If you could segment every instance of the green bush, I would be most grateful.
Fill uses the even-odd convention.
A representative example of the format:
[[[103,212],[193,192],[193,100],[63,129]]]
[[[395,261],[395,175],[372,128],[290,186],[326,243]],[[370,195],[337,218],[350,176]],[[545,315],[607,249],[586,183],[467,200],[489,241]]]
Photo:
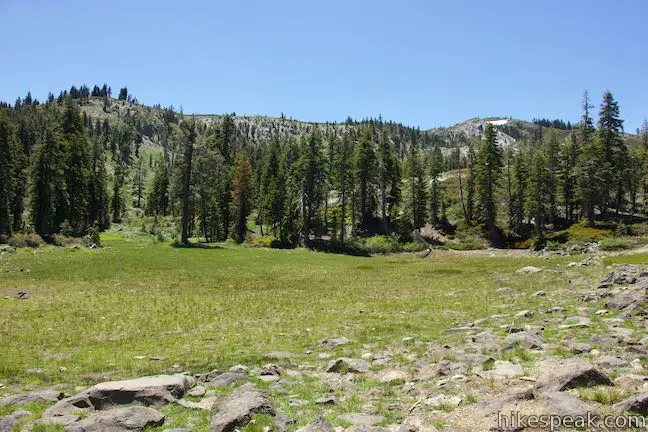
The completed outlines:
[[[250,245],[254,247],[258,247],[269,248],[273,247],[273,242],[277,241],[274,237],[270,236],[259,236],[251,240]]]
[[[403,251],[403,247],[396,236],[380,235],[355,240],[355,246],[359,249],[370,254],[385,254],[401,252]]]
[[[100,232],[98,228],[94,227],[91,227],[88,231],[85,240],[87,246],[94,244],[97,246],[101,246]]]
[[[599,249],[605,251],[614,251],[631,249],[633,246],[632,242],[626,239],[618,238],[611,238],[609,239],[605,239],[601,241],[599,245]]]
[[[78,239],[76,239],[72,237],[61,234],[54,234],[51,239],[52,244],[56,245],[57,246],[61,246],[61,247],[73,244],[78,243]]]

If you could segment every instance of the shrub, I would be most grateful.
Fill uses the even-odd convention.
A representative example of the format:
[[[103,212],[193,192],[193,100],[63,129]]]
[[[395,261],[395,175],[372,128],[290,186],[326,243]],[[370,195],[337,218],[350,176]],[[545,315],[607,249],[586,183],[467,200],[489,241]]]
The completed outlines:
[[[364,251],[371,254],[383,254],[394,253],[403,251],[402,245],[400,244],[395,236],[389,236],[381,235],[379,236],[374,236],[357,240],[357,247]]]
[[[57,246],[64,246],[76,243],[78,241],[72,237],[67,236],[60,234],[54,234],[51,239],[52,244],[56,245]]]
[[[611,238],[609,239],[605,239],[601,241],[599,245],[599,249],[605,251],[611,251],[624,250],[631,249],[633,246],[632,242],[628,240],[620,238]]]
[[[278,241],[273,237],[269,236],[259,236],[261,237],[256,237],[250,242],[251,246],[256,247],[270,248],[273,247],[273,242],[274,242]]]
[[[16,233],[8,240],[8,244],[17,248],[24,247],[28,247],[37,248],[43,244],[42,238],[38,235],[33,233],[29,234],[20,233]]]

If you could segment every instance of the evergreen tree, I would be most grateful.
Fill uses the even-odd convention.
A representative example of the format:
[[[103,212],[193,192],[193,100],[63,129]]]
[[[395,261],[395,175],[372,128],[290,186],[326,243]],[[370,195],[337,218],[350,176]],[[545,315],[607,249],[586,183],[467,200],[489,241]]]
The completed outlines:
[[[543,246],[545,241],[545,222],[551,211],[549,198],[550,192],[549,188],[550,184],[549,173],[547,167],[547,162],[542,151],[536,149],[532,149],[530,161],[528,184],[529,182],[528,210],[534,222],[536,237],[536,247]]]
[[[136,200],[135,203],[135,208],[142,208],[142,201],[144,197],[145,184],[147,176],[147,172],[145,163],[143,158],[139,157],[136,164],[134,173],[133,182],[133,193]]]
[[[348,198],[350,191],[353,187],[354,182],[353,177],[353,162],[352,158],[353,152],[353,147],[352,140],[349,134],[347,132],[339,143],[339,147],[336,153],[335,169],[333,175],[333,183],[338,193],[340,210],[340,234],[339,236],[341,244],[345,242],[347,209],[348,205]]]
[[[170,179],[168,163],[163,157],[156,165],[152,182],[151,189],[148,194],[147,209],[148,214],[167,216],[169,213],[169,193]]]
[[[0,110],[0,235],[11,236],[13,225],[13,215],[14,205],[17,199],[22,200],[23,195],[23,191],[18,188],[17,179],[18,170],[22,168],[22,150],[16,135],[14,126],[8,120],[3,110]]]
[[[324,162],[321,147],[321,137],[315,130],[302,138],[301,155],[298,162],[297,161],[300,177],[300,203],[302,219],[302,241],[304,245],[308,244],[310,240],[311,222],[316,215],[323,191],[323,168]]]
[[[593,227],[595,224],[595,210],[601,199],[601,193],[605,179],[603,174],[606,169],[601,147],[598,145],[598,141],[594,139],[595,130],[590,113],[592,107],[590,103],[588,93],[585,92],[583,98],[581,123],[578,128],[579,146],[581,150],[579,159],[578,176],[578,196],[583,213],[588,222],[588,226]]]
[[[373,208],[372,204],[374,200],[373,194],[374,190],[377,161],[370,129],[366,128],[361,134],[356,147],[354,157],[354,175],[357,183],[359,214],[360,218],[359,222],[361,227],[365,227],[373,215]]]
[[[405,205],[410,207],[406,208],[410,216],[410,219],[413,229],[418,229],[425,225],[426,193],[426,185],[423,166],[419,151],[415,145],[411,145],[405,164],[404,173],[408,187]]]
[[[605,162],[603,168],[603,212],[605,213],[611,198],[609,191],[612,193],[617,213],[619,213],[623,204],[624,188],[627,183],[629,158],[628,151],[622,136],[623,126],[623,121],[619,116],[619,109],[618,104],[610,91],[606,91],[603,96],[603,101],[599,112],[598,135],[601,144]]]
[[[211,242],[222,237],[222,210],[219,204],[219,200],[223,186],[223,170],[224,162],[218,146],[217,137],[213,131],[209,131],[207,135],[199,136],[195,150],[192,176],[194,180],[198,200],[197,211],[201,229],[206,242]]]
[[[47,237],[59,231],[61,224],[68,218],[69,200],[65,174],[67,169],[67,149],[63,139],[55,128],[51,124],[46,124],[42,141],[37,145],[32,166],[31,215],[36,232],[43,237]]]
[[[440,222],[439,214],[442,204],[442,194],[443,196],[442,186],[439,180],[439,177],[443,170],[443,156],[439,147],[435,146],[431,154],[430,161],[430,195],[429,193],[430,201],[430,211],[432,218],[432,223],[436,225]]]
[[[181,243],[185,245],[189,244],[189,234],[191,214],[190,212],[191,196],[191,177],[194,147],[197,135],[195,121],[182,121],[180,124],[180,130],[182,135],[183,147],[183,160],[181,170],[181,180],[182,194],[181,199],[182,203],[181,214]]]
[[[513,157],[512,165],[512,201],[510,218],[512,222],[511,231],[515,234],[522,234],[524,222],[526,197],[528,176],[528,170],[526,158],[526,149],[524,144]]]
[[[495,241],[496,237],[496,225],[497,203],[495,195],[499,183],[502,166],[502,154],[497,142],[496,130],[492,124],[488,123],[485,128],[484,133],[484,139],[477,155],[476,172],[476,187],[478,207],[482,222],[486,225],[491,241]]]
[[[468,147],[467,160],[468,173],[466,189],[466,212],[465,217],[467,221],[472,221],[475,215],[475,188],[476,166],[476,155],[472,143],[470,143]]]
[[[250,158],[247,149],[244,149],[238,153],[235,164],[234,175],[232,185],[232,200],[235,214],[234,227],[234,238],[237,243],[242,243],[246,238],[247,230],[247,218],[250,214],[252,201],[251,196],[252,167]]]
[[[108,197],[104,150],[103,145],[96,137],[93,141],[93,146],[91,164],[89,214],[89,224],[95,226],[102,230],[108,229],[110,223],[110,219],[108,205]]]
[[[379,140],[378,182],[380,193],[381,218],[385,231],[389,210],[389,203],[394,201],[395,197],[393,193],[394,180],[397,176],[398,168],[398,164],[393,146],[390,139],[386,128],[382,128]]]
[[[577,186],[578,182],[578,168],[580,148],[577,134],[572,132],[566,144],[560,149],[560,161],[557,175],[562,191],[562,201],[565,212],[565,218],[568,225],[574,223],[574,213],[577,207],[578,203],[576,199]]]
[[[123,191],[123,187],[125,183],[126,167],[119,159],[115,165],[113,180],[113,191],[111,200],[112,222],[115,223],[120,223],[122,220],[122,216],[125,210],[125,203]]]
[[[552,130],[546,135],[545,154],[545,158],[547,165],[547,182],[546,186],[547,190],[547,203],[548,209],[547,222],[553,225],[557,224],[558,214],[558,206],[557,202],[558,190],[558,171],[560,146],[556,135]]]
[[[68,101],[64,112],[62,124],[62,137],[66,146],[67,165],[66,176],[67,191],[69,199],[69,224],[74,235],[84,235],[89,223],[89,214],[88,210],[90,197],[91,149],[88,137],[85,132],[81,115],[80,109]]]
[[[285,178],[281,161],[282,156],[279,139],[274,137],[270,144],[263,167],[261,179],[262,198],[262,206],[263,218],[270,227],[275,237],[277,237],[277,232],[281,230],[281,227],[284,216],[285,198],[285,191],[284,186]]]

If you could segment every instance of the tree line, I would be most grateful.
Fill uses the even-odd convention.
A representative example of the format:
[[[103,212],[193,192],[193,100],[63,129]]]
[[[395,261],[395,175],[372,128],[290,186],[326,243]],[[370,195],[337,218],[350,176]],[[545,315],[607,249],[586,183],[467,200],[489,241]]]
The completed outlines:
[[[90,230],[102,230],[121,220],[129,207],[156,218],[176,219],[181,243],[197,236],[209,242],[231,239],[241,243],[250,236],[250,216],[263,235],[271,235],[282,245],[308,244],[318,237],[345,244],[349,237],[392,233],[406,242],[414,231],[428,224],[448,230],[458,218],[481,228],[494,245],[505,245],[510,239],[535,237],[540,245],[548,231],[584,220],[592,226],[597,219],[639,212],[648,200],[648,128],[644,123],[641,148],[627,148],[618,104],[610,92],[605,92],[595,127],[589,95],[585,94],[581,121],[563,134],[551,130],[520,144],[519,149],[504,148],[498,143],[497,127],[487,122],[479,142],[448,151],[416,129],[409,129],[407,141],[396,135],[382,119],[312,128],[302,134],[274,134],[264,141],[251,142],[239,134],[233,116],[226,115],[216,124],[206,123],[168,108],[157,110],[159,122],[154,128],[163,151],[146,159],[139,153],[144,126],[122,119],[115,121],[92,119],[80,111],[84,91],[64,95],[62,103],[50,97],[43,105],[29,96],[13,106],[4,103],[0,108],[0,233],[5,240],[15,231],[34,231],[46,239],[55,234],[84,235]],[[458,186],[449,186],[442,174],[457,168]],[[90,90],[90,97],[107,98],[108,86]],[[120,99],[132,101],[125,87],[120,92]]]

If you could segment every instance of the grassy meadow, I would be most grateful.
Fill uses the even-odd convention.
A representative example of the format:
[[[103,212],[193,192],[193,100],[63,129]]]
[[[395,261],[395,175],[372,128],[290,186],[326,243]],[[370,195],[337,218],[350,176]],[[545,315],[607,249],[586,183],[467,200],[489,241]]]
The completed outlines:
[[[200,372],[240,363],[257,365],[270,360],[274,351],[289,351],[295,354],[294,362],[304,362],[318,353],[320,339],[345,335],[354,342],[337,349],[358,356],[366,343],[385,347],[411,335],[422,341],[452,340],[457,337],[443,330],[495,314],[538,308],[546,299],[527,295],[505,300],[495,293],[500,286],[511,286],[526,294],[542,289],[549,291],[565,287],[567,279],[555,270],[575,258],[565,257],[540,258],[519,254],[436,252],[424,260],[413,254],[361,257],[320,253],[304,250],[278,250],[237,246],[227,243],[180,249],[145,236],[123,236],[113,232],[103,236],[104,249],[78,249],[49,246],[3,255],[0,264],[0,382],[44,384],[62,382],[83,383],[170,371]],[[518,275],[514,270],[530,264],[547,270],[534,275]],[[31,300],[15,300],[17,291],[27,292]]]

